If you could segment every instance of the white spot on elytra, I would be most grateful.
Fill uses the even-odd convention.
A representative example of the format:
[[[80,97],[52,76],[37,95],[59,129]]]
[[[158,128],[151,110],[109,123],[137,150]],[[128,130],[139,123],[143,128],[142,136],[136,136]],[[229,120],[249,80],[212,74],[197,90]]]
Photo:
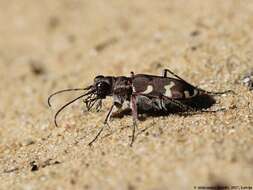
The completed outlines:
[[[135,88],[136,87],[132,86],[132,89],[134,93],[136,92]]]
[[[190,95],[189,91],[184,91],[185,98],[191,98],[197,95],[198,94],[198,90],[194,89],[194,91],[193,95]]]
[[[152,85],[148,85],[147,89],[143,92],[141,93],[144,94],[148,94],[152,92],[153,90],[153,86]]]
[[[165,94],[163,94],[167,97],[171,98],[172,97],[172,93],[171,88],[176,85],[175,84],[174,82],[170,82],[170,84],[169,84],[164,87],[165,89]]]
[[[189,98],[190,96],[189,91],[184,91],[185,98]]]

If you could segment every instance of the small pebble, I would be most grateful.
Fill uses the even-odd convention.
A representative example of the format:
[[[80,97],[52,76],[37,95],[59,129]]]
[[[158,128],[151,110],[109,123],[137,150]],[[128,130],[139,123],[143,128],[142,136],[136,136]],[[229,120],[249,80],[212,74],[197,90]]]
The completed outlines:
[[[249,90],[253,90],[253,69],[251,72],[245,75],[242,79],[243,80],[241,80],[243,85],[249,88]]]
[[[33,139],[27,139],[21,144],[24,146],[28,146],[36,143],[35,142]]]
[[[38,171],[39,167],[36,163],[37,162],[33,161],[31,163],[30,161],[31,170],[32,172],[37,171]]]

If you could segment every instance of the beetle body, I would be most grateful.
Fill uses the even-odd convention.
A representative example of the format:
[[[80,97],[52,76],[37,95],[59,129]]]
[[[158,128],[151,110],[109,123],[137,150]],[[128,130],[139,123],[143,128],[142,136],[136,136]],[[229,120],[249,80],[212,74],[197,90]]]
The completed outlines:
[[[112,105],[107,115],[104,123],[107,125],[114,108],[121,109],[125,101],[130,103],[133,119],[133,132],[130,146],[134,141],[136,124],[138,117],[138,113],[153,112],[169,112],[175,108],[180,111],[194,111],[194,109],[185,102],[195,101],[196,98],[205,94],[208,95],[218,95],[231,92],[233,91],[217,92],[209,92],[194,86],[187,82],[183,79],[169,70],[165,69],[162,76],[158,76],[143,74],[138,74],[136,75],[132,72],[130,77],[122,76],[115,77],[113,76],[104,76],[100,75],[95,77],[93,85],[89,86],[86,88],[61,90],[51,95],[48,99],[49,106],[51,106],[50,101],[53,96],[63,92],[77,90],[84,90],[86,93],[69,102],[60,108],[55,115],[55,124],[57,127],[57,122],[56,120],[59,113],[66,107],[77,100],[83,97],[88,111],[94,107],[99,111],[102,106],[102,100],[111,95],[113,101]],[[103,130],[105,125],[104,125],[93,140],[88,144],[90,145],[95,141]],[[174,77],[167,77],[167,73],[169,73]]]

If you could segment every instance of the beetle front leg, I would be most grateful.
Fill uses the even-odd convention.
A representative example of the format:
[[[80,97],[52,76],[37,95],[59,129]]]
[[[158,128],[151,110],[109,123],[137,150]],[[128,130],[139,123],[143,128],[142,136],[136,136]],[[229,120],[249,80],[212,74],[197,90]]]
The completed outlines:
[[[135,139],[135,133],[137,126],[138,113],[137,108],[136,99],[136,95],[132,95],[131,98],[132,113],[133,121],[133,128],[131,142],[130,144],[131,148]]]
[[[106,126],[110,126],[108,124],[108,122],[110,119],[114,106],[114,104],[113,104],[110,109],[106,117],[102,127],[101,128],[97,134],[93,139],[93,140],[88,143],[89,147],[90,146],[95,142],[102,132]]]

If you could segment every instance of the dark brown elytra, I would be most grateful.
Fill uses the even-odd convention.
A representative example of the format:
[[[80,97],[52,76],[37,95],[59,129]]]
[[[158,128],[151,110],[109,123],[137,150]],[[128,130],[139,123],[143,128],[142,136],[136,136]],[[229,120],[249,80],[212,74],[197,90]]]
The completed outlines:
[[[85,91],[85,93],[62,106],[56,113],[54,119],[55,125],[58,126],[57,119],[58,114],[66,107],[76,101],[82,98],[88,111],[94,108],[98,111],[102,108],[102,100],[109,96],[113,97],[113,102],[106,117],[103,125],[93,140],[88,145],[92,145],[97,139],[104,129],[108,124],[114,108],[120,110],[125,102],[129,102],[132,111],[133,123],[133,128],[130,146],[132,146],[135,138],[135,133],[137,125],[138,113],[143,112],[141,113],[149,112],[154,113],[159,112],[166,113],[176,109],[176,110],[185,112],[196,111],[196,109],[193,105],[198,97],[205,95],[211,96],[216,95],[220,95],[228,93],[235,93],[230,90],[222,92],[209,92],[192,85],[168,69],[165,69],[162,76],[158,76],[143,74],[134,74],[132,71],[130,77],[120,76],[116,77],[112,76],[104,76],[100,75],[95,77],[93,85],[91,85],[85,88],[77,88],[58,91],[49,96],[48,100],[48,104],[51,108],[51,98],[58,94],[69,91]],[[168,73],[174,77],[167,77]]]

